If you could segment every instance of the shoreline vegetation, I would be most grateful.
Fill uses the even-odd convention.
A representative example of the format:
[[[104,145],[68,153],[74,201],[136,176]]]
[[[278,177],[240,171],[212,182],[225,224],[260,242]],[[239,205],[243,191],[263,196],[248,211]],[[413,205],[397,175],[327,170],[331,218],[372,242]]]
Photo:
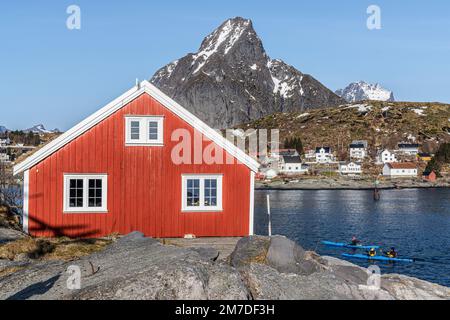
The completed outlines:
[[[299,179],[277,179],[270,181],[256,181],[255,186],[255,190],[372,190],[376,189],[384,190],[401,189],[450,188],[450,179],[448,178],[440,179],[434,183],[416,179],[409,179],[385,180],[379,181],[379,185],[375,185],[374,179],[356,179],[334,178],[301,178]]]

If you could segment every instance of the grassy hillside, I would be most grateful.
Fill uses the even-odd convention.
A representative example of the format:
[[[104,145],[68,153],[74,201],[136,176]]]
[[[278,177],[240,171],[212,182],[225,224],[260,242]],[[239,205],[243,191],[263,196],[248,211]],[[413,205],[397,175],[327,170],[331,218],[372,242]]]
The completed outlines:
[[[241,126],[241,128],[268,129],[280,129],[281,142],[290,137],[300,137],[305,148],[313,148],[323,145],[331,146],[340,154],[345,154],[352,140],[369,140],[371,154],[376,153],[376,148],[381,147],[394,148],[399,141],[416,141],[422,144],[424,151],[431,152],[436,150],[439,143],[450,140],[450,105],[435,103],[389,102],[367,101],[357,104],[353,104],[332,108],[313,110],[303,113],[285,113],[275,114]]]

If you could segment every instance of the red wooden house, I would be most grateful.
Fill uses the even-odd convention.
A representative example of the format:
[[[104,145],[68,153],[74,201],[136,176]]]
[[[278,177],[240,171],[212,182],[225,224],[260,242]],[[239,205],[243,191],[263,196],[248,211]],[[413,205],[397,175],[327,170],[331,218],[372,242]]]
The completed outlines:
[[[253,233],[254,178],[259,163],[148,82],[144,81],[107,105],[14,167],[14,174],[24,173],[24,205],[23,221],[24,231],[34,236],[98,237],[114,233],[125,234],[134,231],[140,231],[150,237],[183,237],[191,234],[198,237],[223,236],[245,236]],[[200,148],[214,150],[211,155],[222,152],[227,161],[205,162],[199,154],[194,143],[179,154],[185,159],[192,153],[193,162],[174,160],[181,139],[180,129],[184,136],[200,136]]]

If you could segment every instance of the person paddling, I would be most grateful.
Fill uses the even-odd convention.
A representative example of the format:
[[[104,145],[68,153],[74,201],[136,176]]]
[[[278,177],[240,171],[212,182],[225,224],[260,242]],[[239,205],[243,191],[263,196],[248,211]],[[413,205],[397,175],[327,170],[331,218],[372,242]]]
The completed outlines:
[[[398,257],[398,253],[396,251],[394,247],[392,247],[387,253],[386,251],[386,255],[390,258],[396,258]]]
[[[359,239],[358,240],[356,236],[353,236],[351,240],[351,245],[355,246],[360,245],[361,241]]]
[[[377,254],[377,252],[375,248],[371,248],[368,253],[368,256],[371,257],[375,257]]]

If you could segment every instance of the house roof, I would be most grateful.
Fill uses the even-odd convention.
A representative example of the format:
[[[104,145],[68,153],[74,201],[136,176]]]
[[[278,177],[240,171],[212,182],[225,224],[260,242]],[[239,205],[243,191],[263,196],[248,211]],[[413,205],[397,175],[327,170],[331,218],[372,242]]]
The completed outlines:
[[[283,161],[286,163],[300,163],[301,165],[302,161],[300,156],[283,156]]]
[[[404,162],[402,163],[388,163],[387,165],[392,169],[417,169],[417,165],[411,162]]]
[[[398,144],[398,147],[402,149],[409,148],[415,148],[413,149],[419,148],[419,144],[412,144],[400,143],[402,144]]]
[[[330,153],[331,151],[331,147],[317,147],[316,149],[316,153],[320,153],[320,150],[323,149],[324,149],[326,153]]]
[[[72,128],[14,167],[14,175],[18,174],[27,170],[39,163],[96,125],[141,95],[146,93],[152,97],[172,112],[192,126],[206,137],[228,152],[231,155],[255,172],[258,170],[259,166],[258,162],[241,150],[215,130],[210,127],[157,88],[148,81],[142,81],[140,85],[132,88]]]
[[[368,142],[365,140],[355,140],[350,144],[350,148],[367,148],[368,146]]]
[[[418,153],[418,156],[421,157],[431,157],[431,154],[429,153]]]

